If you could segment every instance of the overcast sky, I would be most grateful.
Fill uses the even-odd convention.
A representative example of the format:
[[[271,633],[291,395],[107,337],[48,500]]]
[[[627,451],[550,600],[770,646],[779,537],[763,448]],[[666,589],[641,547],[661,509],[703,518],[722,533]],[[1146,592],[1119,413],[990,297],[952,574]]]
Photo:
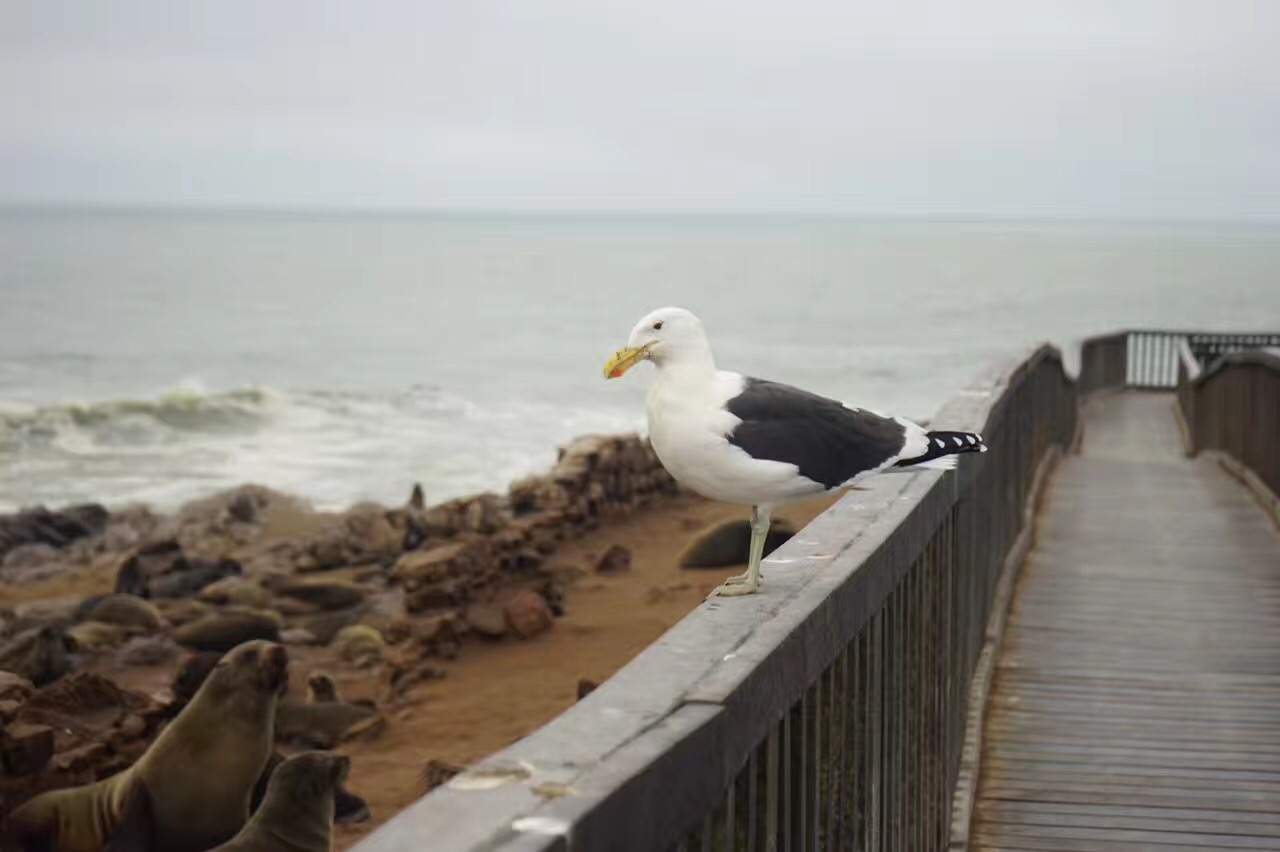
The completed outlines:
[[[1280,219],[1280,3],[1275,0],[978,0],[937,2],[750,0],[348,0],[0,0],[0,203],[506,210],[832,212],[860,215],[1221,219]]]

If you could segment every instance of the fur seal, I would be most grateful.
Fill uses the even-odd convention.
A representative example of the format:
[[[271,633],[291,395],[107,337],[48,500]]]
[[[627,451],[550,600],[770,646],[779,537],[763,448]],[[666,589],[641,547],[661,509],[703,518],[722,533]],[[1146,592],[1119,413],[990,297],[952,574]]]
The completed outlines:
[[[286,696],[279,702],[275,719],[275,735],[279,741],[293,743],[316,749],[330,749],[349,738],[379,730],[386,723],[377,708],[370,703],[350,703],[342,701],[310,703]]]
[[[332,827],[335,813],[334,793],[346,776],[350,766],[349,758],[325,752],[306,752],[285,760],[271,775],[262,805],[233,839],[215,848],[212,852],[330,852]]]
[[[179,644],[202,651],[227,651],[244,642],[256,640],[278,641],[282,621],[277,614],[268,610],[229,610],[217,612],[182,626],[174,632],[174,638]]]
[[[334,791],[334,822],[338,824],[354,824],[368,821],[371,817],[367,802],[361,797],[347,790],[344,783],[338,785]],[[256,814],[265,798],[271,776],[280,765],[286,760],[279,752],[273,752],[253,791],[250,812]]]
[[[54,852],[94,852],[104,847],[171,852],[201,852],[234,836],[248,818],[251,792],[273,749],[272,724],[278,698],[287,686],[287,657],[282,646],[255,640],[235,648],[221,659],[189,704],[169,723],[134,766],[96,784],[41,794],[14,810],[4,826],[4,840],[20,849]]]
[[[313,672],[309,677],[307,683],[307,704],[336,702],[340,700],[336,684],[331,676],[323,672]]]

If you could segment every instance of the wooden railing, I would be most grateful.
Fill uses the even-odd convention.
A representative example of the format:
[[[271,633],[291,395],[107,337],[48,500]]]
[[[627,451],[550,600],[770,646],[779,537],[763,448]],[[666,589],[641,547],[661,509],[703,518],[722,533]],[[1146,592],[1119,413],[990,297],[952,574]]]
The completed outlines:
[[[1280,494],[1280,349],[1271,348],[1231,352],[1201,371],[1190,357],[1184,357],[1179,373],[1177,390],[1178,404],[1186,428],[1190,454],[1212,449],[1224,452],[1259,477],[1273,495]]]
[[[1086,339],[1081,346],[1080,389],[1083,394],[1109,388],[1165,389],[1177,387],[1179,376],[1179,365],[1187,355],[1203,369],[1221,355],[1250,348],[1280,346],[1280,333],[1226,333],[1164,330],[1126,330]]]
[[[703,604],[582,701],[541,729],[468,770],[397,816],[358,847],[361,852],[419,849],[606,850],[698,849],[702,850],[939,849],[947,845],[952,795],[964,746],[969,685],[981,650],[1002,563],[1024,524],[1024,506],[1041,460],[1072,440],[1078,395],[1056,348],[1042,347],[960,392],[932,420],[945,428],[981,430],[992,451],[964,458],[955,474],[930,471],[873,479],[865,491],[851,492],[765,561],[762,594]],[[1114,370],[1110,354],[1098,357],[1103,380]]]

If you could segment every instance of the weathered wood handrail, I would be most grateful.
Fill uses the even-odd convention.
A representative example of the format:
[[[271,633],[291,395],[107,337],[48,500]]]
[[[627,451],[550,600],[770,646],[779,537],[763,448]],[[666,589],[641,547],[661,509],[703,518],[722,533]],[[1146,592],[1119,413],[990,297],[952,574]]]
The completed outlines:
[[[1203,368],[1220,355],[1249,348],[1280,346],[1280,333],[1269,332],[1247,333],[1232,333],[1147,329],[1131,329],[1088,338],[1081,344],[1080,391],[1086,394],[1105,389],[1132,388],[1173,388],[1178,385],[1178,368],[1186,352]]]
[[[1280,494],[1280,348],[1243,350],[1226,354],[1204,370],[1180,369],[1177,392],[1178,404],[1189,435],[1189,450],[1192,454],[1211,449],[1223,451],[1257,475],[1273,495]]]
[[[952,792],[963,750],[968,687],[983,640],[1000,565],[1022,526],[1024,503],[1041,458],[1072,439],[1078,394],[1057,350],[1047,346],[985,377],[946,403],[933,422],[984,432],[992,452],[967,458],[954,475],[930,471],[873,480],[868,490],[850,493],[765,561],[762,595],[703,604],[581,702],[536,732],[467,771],[394,818],[358,847],[363,852],[416,849],[645,850],[674,847],[707,849],[940,848],[946,844]],[[1109,355],[1094,375],[1111,379]]]

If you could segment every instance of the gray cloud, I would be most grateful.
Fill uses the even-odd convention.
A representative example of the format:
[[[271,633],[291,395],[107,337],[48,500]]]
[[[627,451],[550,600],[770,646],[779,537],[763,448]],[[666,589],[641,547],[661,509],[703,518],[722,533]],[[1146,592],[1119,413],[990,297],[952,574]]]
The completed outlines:
[[[873,215],[1280,219],[1280,50],[1280,5],[1268,0],[1106,0],[889,3],[647,0],[643,3],[408,0],[358,3],[285,0],[180,4],[159,0],[13,0],[0,8],[0,95],[9,108],[0,132],[0,202],[446,209],[837,212]]]

